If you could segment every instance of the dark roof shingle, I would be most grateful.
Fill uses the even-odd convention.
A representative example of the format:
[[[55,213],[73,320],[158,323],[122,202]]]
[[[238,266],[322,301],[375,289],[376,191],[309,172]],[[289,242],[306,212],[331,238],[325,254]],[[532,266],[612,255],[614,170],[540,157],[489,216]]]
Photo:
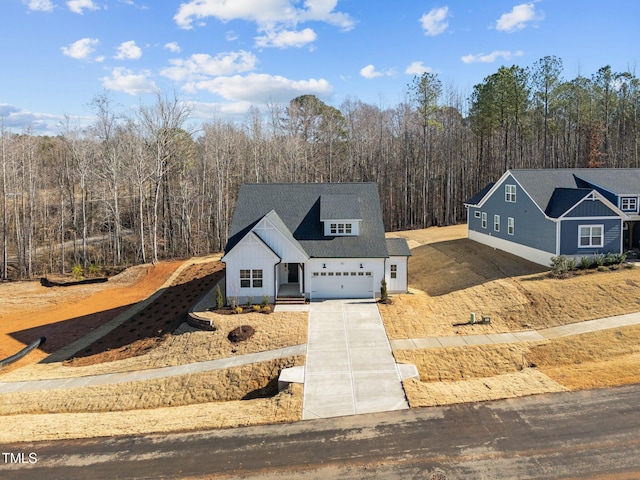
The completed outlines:
[[[388,252],[376,183],[290,183],[288,184],[243,184],[240,188],[229,234],[229,239],[225,250],[226,254],[238,243],[259,220],[273,210],[301,247],[310,257],[341,258],[376,257],[388,257]],[[356,200],[362,219],[358,236],[325,236],[321,219],[321,200],[323,196],[336,199],[346,197]],[[352,204],[347,211],[354,212]],[[334,204],[331,208],[339,210]]]

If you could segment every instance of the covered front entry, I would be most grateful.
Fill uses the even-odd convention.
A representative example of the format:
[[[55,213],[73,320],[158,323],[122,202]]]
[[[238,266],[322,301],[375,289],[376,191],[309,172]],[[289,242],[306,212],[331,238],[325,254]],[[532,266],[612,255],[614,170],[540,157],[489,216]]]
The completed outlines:
[[[374,298],[373,277],[370,272],[323,272],[313,272],[311,280],[311,299],[353,298]]]
[[[299,281],[299,271],[298,267],[299,267],[297,263],[287,263],[287,283],[298,283]]]

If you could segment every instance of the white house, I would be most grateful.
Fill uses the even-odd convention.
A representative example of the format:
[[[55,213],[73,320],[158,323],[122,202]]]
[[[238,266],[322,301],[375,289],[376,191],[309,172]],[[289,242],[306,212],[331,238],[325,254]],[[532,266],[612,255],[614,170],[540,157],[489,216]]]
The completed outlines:
[[[272,303],[278,297],[297,297],[309,299],[330,298],[372,298],[380,294],[381,279],[385,278],[389,293],[403,293],[407,291],[407,263],[410,252],[405,239],[386,239],[376,183],[317,183],[313,184],[244,184],[240,188],[223,260],[226,265],[225,285],[227,298],[236,298],[239,303],[245,303],[250,296],[256,304],[266,295]]]

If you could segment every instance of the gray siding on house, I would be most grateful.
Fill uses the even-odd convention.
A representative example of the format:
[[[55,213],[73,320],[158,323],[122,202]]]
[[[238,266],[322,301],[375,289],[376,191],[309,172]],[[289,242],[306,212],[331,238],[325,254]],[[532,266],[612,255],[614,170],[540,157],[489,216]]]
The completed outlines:
[[[552,220],[546,218],[544,214],[516,182],[510,174],[497,187],[491,196],[487,198],[481,208],[469,205],[468,216],[468,229],[540,250],[555,254],[556,244],[556,223]],[[507,184],[516,186],[516,202],[505,202],[505,188]],[[476,211],[487,212],[487,228],[482,228],[481,219],[474,216]],[[508,217],[514,218],[514,235],[508,235]],[[496,232],[494,228],[494,218],[495,214],[500,215],[500,231]]]
[[[584,200],[566,214],[566,217],[614,217],[618,218],[618,214],[612,210],[600,200]]]
[[[617,219],[586,219],[564,220],[561,223],[561,241],[559,254],[573,256],[585,256],[592,255],[596,253],[621,253],[621,243],[622,221],[618,217]],[[588,225],[603,225],[604,229],[604,246],[597,248],[579,248],[579,226],[586,226]]]

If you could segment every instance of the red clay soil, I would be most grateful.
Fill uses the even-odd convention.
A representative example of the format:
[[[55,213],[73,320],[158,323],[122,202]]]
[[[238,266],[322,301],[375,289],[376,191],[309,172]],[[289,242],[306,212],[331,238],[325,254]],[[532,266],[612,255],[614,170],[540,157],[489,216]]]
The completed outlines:
[[[220,262],[216,261],[202,264],[195,264],[187,267],[161,296],[146,308],[109,333],[68,360],[64,364],[70,366],[85,366],[138,356],[147,352],[164,341],[166,337],[185,321],[190,307],[220,280],[223,274],[224,265]]]
[[[148,266],[137,281],[130,285],[113,287],[109,281],[95,293],[79,294],[76,287],[56,287],[50,290],[36,282],[17,282],[0,286],[0,320],[0,358],[4,358],[16,353],[34,340],[43,336],[47,339],[44,345],[13,365],[4,368],[3,373],[45,358],[48,354],[86,335],[98,327],[111,320],[134,304],[147,298],[160,288],[182,261],[160,262],[154,266]]]

